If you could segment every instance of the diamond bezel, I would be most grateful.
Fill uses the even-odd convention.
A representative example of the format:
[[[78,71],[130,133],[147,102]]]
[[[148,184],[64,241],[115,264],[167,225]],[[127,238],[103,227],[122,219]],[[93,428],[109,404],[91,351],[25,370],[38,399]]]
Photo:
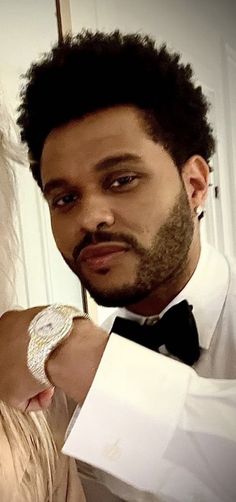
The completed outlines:
[[[89,316],[73,307],[55,304],[47,307],[38,313],[32,320],[28,330],[30,337],[28,349],[27,360],[28,367],[34,377],[44,385],[52,386],[45,373],[45,364],[52,351],[71,333],[73,326],[73,319],[76,317],[89,318]]]

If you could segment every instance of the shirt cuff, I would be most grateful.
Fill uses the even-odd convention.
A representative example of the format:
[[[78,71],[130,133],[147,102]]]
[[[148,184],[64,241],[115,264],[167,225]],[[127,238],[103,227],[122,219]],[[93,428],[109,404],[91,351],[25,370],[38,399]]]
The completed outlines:
[[[174,434],[183,410],[190,380],[195,373],[191,368],[172,359],[147,349],[116,334],[112,334],[109,340],[94,380],[86,399],[63,447],[63,452],[107,472],[138,489],[155,493],[158,485],[156,465],[163,455]]]

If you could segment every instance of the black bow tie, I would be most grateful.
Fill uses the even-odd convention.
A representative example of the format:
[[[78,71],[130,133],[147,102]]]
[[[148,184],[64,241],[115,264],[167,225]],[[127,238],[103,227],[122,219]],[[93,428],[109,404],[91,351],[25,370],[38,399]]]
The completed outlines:
[[[111,331],[155,351],[159,352],[158,348],[164,344],[168,352],[179,359],[186,364],[191,366],[199,359],[200,351],[197,327],[192,311],[192,306],[185,300],[171,308],[165,313],[161,319],[151,326],[146,324],[140,325],[138,322],[119,317],[115,318]]]

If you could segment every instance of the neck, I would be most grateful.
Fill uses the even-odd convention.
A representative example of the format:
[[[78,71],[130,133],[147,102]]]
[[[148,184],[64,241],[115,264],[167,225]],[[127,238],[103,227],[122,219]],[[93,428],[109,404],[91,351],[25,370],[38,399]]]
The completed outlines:
[[[148,316],[158,315],[183,289],[189,281],[195,270],[199,260],[200,254],[200,241],[193,239],[190,248],[187,259],[180,266],[175,274],[164,283],[159,286],[140,302],[127,307],[128,310],[139,315]]]

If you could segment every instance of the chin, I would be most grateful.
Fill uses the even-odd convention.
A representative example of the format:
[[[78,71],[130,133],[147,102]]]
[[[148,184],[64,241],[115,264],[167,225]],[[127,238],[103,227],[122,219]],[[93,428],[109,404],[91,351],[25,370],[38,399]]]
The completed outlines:
[[[88,287],[86,288],[89,292],[90,295],[94,300],[97,304],[106,307],[127,307],[130,305],[137,303],[147,297],[149,293],[147,290],[136,289],[134,285],[129,285],[124,285],[119,288],[118,287],[109,289],[100,290],[93,287]]]

